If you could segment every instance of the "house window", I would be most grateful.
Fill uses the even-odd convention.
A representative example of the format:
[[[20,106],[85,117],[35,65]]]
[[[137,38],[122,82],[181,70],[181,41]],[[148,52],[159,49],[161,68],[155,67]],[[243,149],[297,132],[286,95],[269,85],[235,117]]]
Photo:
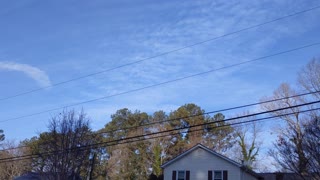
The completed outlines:
[[[224,170],[223,171],[221,170],[215,170],[213,171],[209,170],[208,173],[208,180],[228,180],[228,171]]]
[[[172,174],[172,180],[190,180],[190,171],[188,170],[179,170],[177,171],[173,171]]]
[[[214,171],[214,176],[213,180],[223,180],[223,175],[222,171]]]
[[[178,171],[178,173],[177,180],[185,180],[185,171]]]

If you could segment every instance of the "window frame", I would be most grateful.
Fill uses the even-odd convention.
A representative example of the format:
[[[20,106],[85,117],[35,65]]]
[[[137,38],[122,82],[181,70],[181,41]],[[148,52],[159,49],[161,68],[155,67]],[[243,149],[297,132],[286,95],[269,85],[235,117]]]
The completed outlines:
[[[179,172],[183,172],[184,174],[183,180],[186,180],[186,170],[176,170],[177,174],[176,176],[176,180],[179,180]]]
[[[223,180],[223,170],[212,170],[213,174],[212,175],[212,180]],[[215,174],[216,172],[220,172],[221,174],[221,178],[217,179],[215,178]]]
[[[215,174],[218,172],[222,172],[222,173],[221,177],[222,175],[222,180],[228,180],[228,170],[216,169],[215,170],[211,169],[212,170],[208,170],[208,180],[213,180],[217,179],[215,180],[220,180],[221,178],[215,178]]]

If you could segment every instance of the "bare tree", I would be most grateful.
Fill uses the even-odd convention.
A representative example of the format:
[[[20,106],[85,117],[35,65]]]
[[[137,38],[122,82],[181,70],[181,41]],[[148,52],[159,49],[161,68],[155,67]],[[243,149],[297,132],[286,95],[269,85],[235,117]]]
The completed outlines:
[[[319,150],[320,144],[320,121],[319,119],[320,115],[320,111],[318,110],[316,111],[312,111],[307,115],[309,115],[308,119],[309,121],[305,124],[304,147],[305,152],[308,156],[308,160],[309,176],[315,179],[320,179],[320,148]],[[302,90],[308,92],[312,93],[312,96],[309,96],[308,100],[320,100],[320,59],[313,58],[299,73],[298,76],[298,84]],[[316,104],[312,106],[309,109],[318,107],[320,106]]]
[[[319,146],[319,137],[320,137],[318,117],[319,117],[319,111],[312,110],[310,113],[301,113],[302,110],[309,109],[313,109],[318,106],[317,104],[300,107],[294,107],[295,105],[302,104],[309,101],[320,100],[320,63],[319,59],[312,59],[306,66],[302,68],[298,75],[298,88],[304,92],[310,92],[311,95],[301,97],[300,95],[293,98],[288,97],[297,95],[296,91],[291,88],[288,84],[283,84],[274,92],[273,96],[263,99],[266,100],[270,100],[284,98],[283,100],[262,104],[262,108],[268,110],[275,110],[279,108],[288,108],[287,110],[275,111],[270,114],[278,116],[285,121],[285,127],[279,129],[277,142],[273,145],[276,147],[269,152],[281,166],[283,169],[297,173],[303,178],[315,176],[314,179],[319,179],[319,159],[320,155]],[[283,115],[288,113],[293,113],[293,115]]]
[[[313,94],[306,99],[312,101],[316,100],[320,100],[320,59],[316,59],[314,58],[304,67],[301,70],[298,75],[298,84],[300,88],[303,92],[309,92]],[[320,111],[318,110],[314,110],[309,113],[309,114],[312,118],[310,119],[314,119],[318,117],[319,117]],[[316,104],[309,107],[310,109],[312,108],[314,109],[320,106]]]
[[[0,179],[13,179],[14,177],[19,176],[28,171],[31,169],[30,165],[32,160],[28,159],[24,159],[26,160],[10,161],[4,161],[0,163]],[[20,156],[27,154],[27,148],[16,148],[18,145],[13,141],[6,141],[2,144],[2,148],[7,149],[0,152],[0,158],[10,158]]]
[[[315,179],[320,179],[320,120],[319,118],[315,118],[307,124],[306,125],[305,137],[303,138],[305,139],[304,144],[303,142],[305,152],[308,156],[308,160],[309,176]]]
[[[304,134],[304,130],[303,126],[305,122],[305,116],[299,112],[303,109],[300,107],[293,107],[305,101],[300,97],[288,98],[297,94],[288,84],[282,83],[278,89],[274,91],[273,97],[264,98],[263,100],[271,100],[283,98],[282,100],[270,102],[271,103],[264,103],[260,106],[264,109],[270,111],[276,110],[280,108],[287,108],[289,109],[279,111],[275,111],[270,114],[275,116],[279,116],[285,123],[285,127],[279,130],[277,142],[274,144],[275,148],[270,151],[270,155],[274,157],[276,161],[280,164],[283,169],[294,172],[302,176],[302,177],[306,175],[308,170],[307,165],[308,159],[303,149]],[[288,113],[293,113],[293,115],[283,115]]]
[[[40,156],[33,159],[33,167],[35,171],[46,174],[48,178],[59,180],[68,178],[73,180],[88,176],[88,166],[92,165],[91,160],[93,156],[94,149],[90,145],[95,142],[89,124],[89,120],[84,112],[77,113],[74,109],[69,111],[66,110],[51,119],[48,128],[48,132],[41,133],[40,136],[27,143],[32,149],[34,154],[40,154]]]
[[[302,89],[307,91],[309,92],[313,92],[320,91],[320,60],[318,59],[313,59],[299,72],[298,77],[298,82]],[[320,92],[312,94],[318,99],[320,99]]]

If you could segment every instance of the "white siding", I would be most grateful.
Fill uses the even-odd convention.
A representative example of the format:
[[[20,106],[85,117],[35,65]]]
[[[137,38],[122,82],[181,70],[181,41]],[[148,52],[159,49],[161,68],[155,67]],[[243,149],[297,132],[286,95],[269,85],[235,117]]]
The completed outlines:
[[[214,171],[215,170],[228,170],[228,180],[241,180],[241,176],[246,176],[246,180],[251,180],[251,176],[245,173],[241,173],[241,171],[239,167],[217,156],[216,156],[201,148],[198,148],[181,158],[175,161],[171,164],[164,168],[164,180],[172,180],[172,171],[177,170],[190,170],[190,180],[208,180],[208,171],[210,170]]]

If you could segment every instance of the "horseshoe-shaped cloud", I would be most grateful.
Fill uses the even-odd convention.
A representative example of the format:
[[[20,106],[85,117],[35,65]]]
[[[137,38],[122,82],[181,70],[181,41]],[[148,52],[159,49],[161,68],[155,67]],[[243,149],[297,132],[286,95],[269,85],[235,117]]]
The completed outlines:
[[[0,61],[0,70],[15,71],[21,72],[28,76],[34,80],[42,87],[50,86],[51,84],[50,80],[48,76],[45,71],[43,71],[36,67],[26,64],[15,63],[15,62]]]

